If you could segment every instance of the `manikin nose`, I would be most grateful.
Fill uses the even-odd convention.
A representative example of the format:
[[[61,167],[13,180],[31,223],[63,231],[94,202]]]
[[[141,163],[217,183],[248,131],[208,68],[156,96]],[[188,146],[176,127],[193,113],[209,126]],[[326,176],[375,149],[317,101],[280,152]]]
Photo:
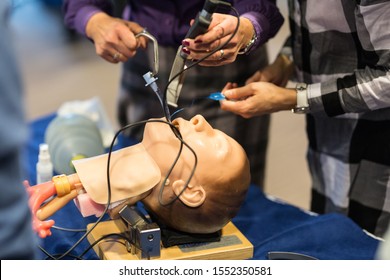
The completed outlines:
[[[210,132],[213,131],[212,127],[208,123],[203,116],[199,115],[195,115],[190,121],[194,126],[196,131],[200,132],[202,131],[206,131]]]

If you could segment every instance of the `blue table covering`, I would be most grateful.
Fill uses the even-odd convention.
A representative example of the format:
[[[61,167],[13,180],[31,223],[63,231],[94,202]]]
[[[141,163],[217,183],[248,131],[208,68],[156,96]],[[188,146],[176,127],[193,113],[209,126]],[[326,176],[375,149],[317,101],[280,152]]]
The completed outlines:
[[[238,214],[232,221],[254,246],[254,259],[262,260],[267,259],[267,253],[271,251],[285,251],[304,254],[323,260],[350,260],[357,259],[361,260],[374,259],[379,242],[376,238],[368,235],[351,220],[343,215],[337,214],[314,215],[288,204],[271,198],[266,195],[257,187],[253,185],[249,190],[247,197]],[[35,178],[36,174],[35,167],[38,155],[39,144],[43,142],[46,127],[55,116],[54,114],[39,119],[30,123],[31,139],[26,148],[26,162],[25,167],[30,184],[35,184]],[[51,236],[41,240],[41,245],[48,253],[57,257],[66,252],[83,236],[84,232],[75,232],[53,229]],[[56,221],[56,226],[71,229],[78,229],[85,230],[86,225],[96,221],[95,217],[83,218],[73,203],[70,203],[51,217]],[[87,250],[90,244],[85,238],[76,247],[70,254],[75,257],[82,255],[82,259],[99,259],[93,250]],[[46,255],[42,253],[42,259],[46,259]]]

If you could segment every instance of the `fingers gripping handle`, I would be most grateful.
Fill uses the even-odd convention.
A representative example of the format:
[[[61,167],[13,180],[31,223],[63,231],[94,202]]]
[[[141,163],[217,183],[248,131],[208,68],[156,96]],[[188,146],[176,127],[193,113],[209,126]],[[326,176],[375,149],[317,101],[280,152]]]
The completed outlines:
[[[197,36],[206,32],[207,31],[212,19],[212,15],[215,11],[218,6],[220,1],[212,0],[206,0],[202,10],[198,13],[193,24],[187,33],[185,37],[186,38],[194,39]],[[187,54],[182,51],[181,52],[180,54],[182,58],[187,58]]]

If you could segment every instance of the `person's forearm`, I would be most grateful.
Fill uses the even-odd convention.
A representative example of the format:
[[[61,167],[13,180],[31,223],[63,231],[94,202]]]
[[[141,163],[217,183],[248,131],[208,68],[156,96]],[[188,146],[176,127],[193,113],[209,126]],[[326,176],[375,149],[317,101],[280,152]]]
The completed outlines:
[[[63,6],[64,20],[65,24],[68,28],[76,30],[79,33],[85,35],[85,29],[89,19],[98,12],[104,12],[110,14],[112,9],[111,1],[103,0],[64,0]]]
[[[267,42],[270,38],[274,37],[279,30],[282,25],[284,21],[283,17],[280,12],[276,5],[274,0],[261,0],[263,1],[255,0],[238,0],[234,1],[234,5],[241,17],[247,18],[252,22],[257,39],[251,49],[253,50]]]
[[[367,1],[364,8],[371,13],[364,18],[376,18],[375,22],[361,20],[360,15],[356,15],[357,31],[357,38],[359,38],[359,45],[364,48],[361,50],[357,49],[361,67],[352,71],[348,74],[340,73],[338,77],[325,82],[322,82],[320,86],[313,86],[312,96],[308,96],[311,110],[324,110],[328,116],[334,116],[341,115],[345,113],[362,113],[386,108],[390,108],[390,99],[389,95],[390,89],[390,40],[388,34],[388,19],[390,15],[390,2],[383,2],[380,6],[374,1]],[[367,30],[373,31],[367,34]]]
[[[342,77],[343,78],[334,79],[311,86],[312,90],[309,96],[309,103],[312,111],[325,111],[328,116],[335,116],[347,113],[362,113],[390,107],[390,101],[388,94],[390,91],[390,70],[383,68],[371,68],[367,67],[364,69],[356,70],[353,74]]]

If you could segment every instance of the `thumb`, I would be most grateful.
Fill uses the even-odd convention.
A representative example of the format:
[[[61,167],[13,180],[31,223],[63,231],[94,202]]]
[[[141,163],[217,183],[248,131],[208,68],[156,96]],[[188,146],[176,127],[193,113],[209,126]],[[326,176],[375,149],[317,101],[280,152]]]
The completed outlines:
[[[223,93],[228,100],[242,100],[252,95],[251,91],[250,93],[250,88],[247,84],[246,86],[236,88],[227,90],[223,92]]]

